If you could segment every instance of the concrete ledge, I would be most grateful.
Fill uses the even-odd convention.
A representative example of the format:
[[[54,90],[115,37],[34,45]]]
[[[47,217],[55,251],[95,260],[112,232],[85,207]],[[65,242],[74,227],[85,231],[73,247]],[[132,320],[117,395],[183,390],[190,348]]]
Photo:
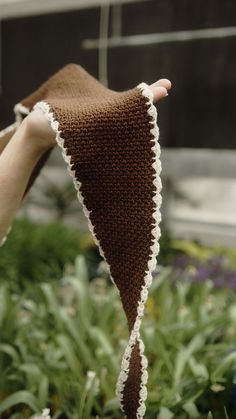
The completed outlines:
[[[103,0],[103,2],[96,0],[39,0],[0,0],[0,19],[14,18],[19,17],[31,16],[33,15],[44,14],[74,10],[83,9],[94,7],[99,7],[106,4],[116,4],[129,3],[141,1],[148,1],[146,0]]]
[[[236,178],[236,150],[220,150],[206,149],[184,148],[178,148],[169,149],[163,148],[161,156],[162,166],[162,176],[170,178],[193,177],[198,176],[224,178]]]

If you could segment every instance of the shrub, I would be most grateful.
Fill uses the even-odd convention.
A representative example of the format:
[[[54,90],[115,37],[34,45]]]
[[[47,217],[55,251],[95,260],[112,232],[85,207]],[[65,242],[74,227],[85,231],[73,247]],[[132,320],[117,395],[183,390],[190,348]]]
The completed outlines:
[[[73,264],[74,259],[78,253],[83,253],[86,257],[89,263],[91,273],[93,273],[93,268],[100,259],[98,252],[93,242],[91,235],[86,233],[82,233],[78,230],[67,227],[57,221],[45,224],[38,224],[23,218],[23,220],[16,220],[5,244],[0,250],[0,278],[11,282],[12,286],[23,289],[26,282],[30,281],[32,285],[39,282],[48,281],[59,278],[62,275],[65,265]]]
[[[1,337],[0,350],[0,414],[2,418],[26,418],[39,413],[46,407],[50,408],[52,418],[69,419],[87,419],[93,417],[116,419],[122,419],[114,392],[122,355],[127,342],[128,332],[126,321],[117,290],[101,276],[89,281],[89,273],[83,256],[77,256],[72,276],[68,274],[55,281],[34,282],[34,294],[28,281],[21,293],[13,290],[8,282],[2,282],[0,288],[0,333]],[[155,275],[149,298],[143,323],[142,332],[149,364],[148,400],[146,419],[164,419],[171,418],[186,419],[196,418],[221,419],[225,417],[236,418],[234,372],[236,358],[235,345],[236,323],[236,294],[230,289],[216,289],[210,280],[203,283],[172,281],[173,272],[171,268],[162,268]]]

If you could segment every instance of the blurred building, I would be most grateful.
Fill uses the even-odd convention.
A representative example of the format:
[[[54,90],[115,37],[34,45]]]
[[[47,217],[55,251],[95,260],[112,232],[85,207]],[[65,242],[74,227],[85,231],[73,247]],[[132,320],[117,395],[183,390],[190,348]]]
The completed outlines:
[[[232,0],[198,0],[143,0],[138,1],[126,0],[116,1],[74,0],[0,0],[1,38],[0,87],[0,128],[13,122],[12,105],[28,94],[60,67],[69,62],[81,64],[92,74],[114,90],[128,89],[141,81],[152,82],[165,76],[173,82],[173,88],[167,100],[158,105],[158,116],[161,135],[160,140],[163,150],[163,179],[165,187],[165,198],[163,208],[164,220],[178,236],[196,237],[206,241],[223,241],[233,245],[236,232],[236,170],[234,166],[236,141],[235,93],[236,81],[236,2]],[[58,176],[59,157],[55,152],[45,170]]]

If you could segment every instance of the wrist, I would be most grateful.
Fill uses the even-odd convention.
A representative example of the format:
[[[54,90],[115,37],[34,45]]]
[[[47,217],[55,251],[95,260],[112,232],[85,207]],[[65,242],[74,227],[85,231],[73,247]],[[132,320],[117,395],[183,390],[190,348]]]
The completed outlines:
[[[34,110],[23,120],[19,130],[22,126],[22,130],[24,131],[26,142],[27,140],[33,144],[36,150],[44,152],[56,145],[55,134],[51,127],[49,122],[46,117],[42,112],[38,110]]]
[[[48,150],[49,147],[42,141],[32,132],[31,126],[29,122],[26,117],[22,122],[16,131],[16,132],[13,139],[14,140],[16,144],[20,145],[25,154],[29,155],[33,159],[37,160],[44,152]]]

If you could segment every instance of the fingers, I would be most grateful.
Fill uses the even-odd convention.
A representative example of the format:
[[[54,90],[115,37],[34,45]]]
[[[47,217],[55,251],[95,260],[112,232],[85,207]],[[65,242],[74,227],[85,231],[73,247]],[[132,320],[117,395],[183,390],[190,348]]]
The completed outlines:
[[[165,87],[168,91],[171,87],[171,83],[169,79],[159,79],[159,80],[150,85],[150,87],[155,87],[160,86]]]
[[[170,80],[166,79],[161,79],[157,81],[149,86],[151,89],[153,93],[153,101],[156,102],[168,95],[168,90],[172,89],[171,88],[171,84]]]

